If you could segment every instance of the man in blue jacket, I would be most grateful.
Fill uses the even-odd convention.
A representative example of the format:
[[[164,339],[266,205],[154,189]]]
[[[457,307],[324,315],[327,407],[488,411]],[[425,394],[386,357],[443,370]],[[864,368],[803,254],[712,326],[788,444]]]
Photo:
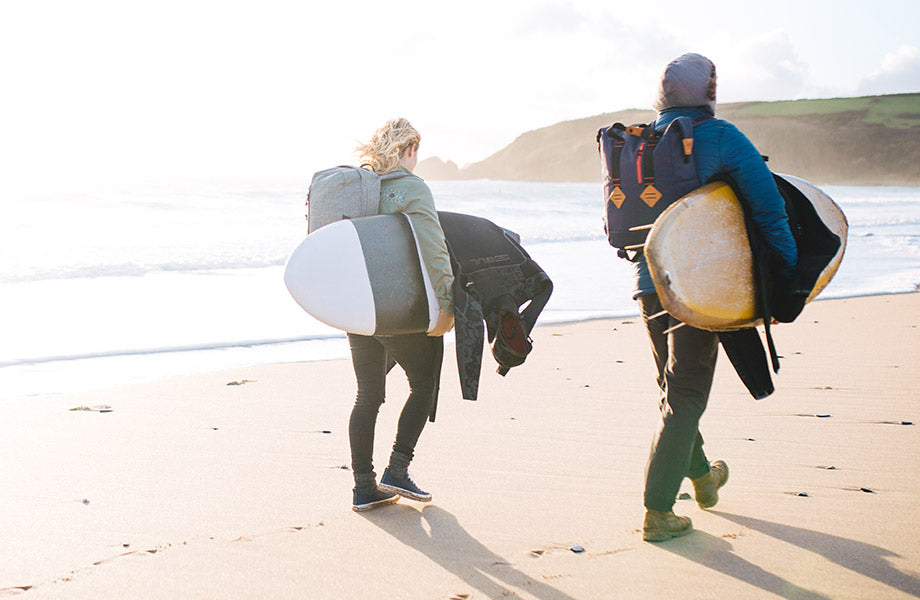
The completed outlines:
[[[634,263],[636,287],[634,292],[649,335],[658,374],[657,381],[661,391],[661,425],[653,440],[647,467],[644,500],[646,510],[642,537],[648,541],[662,541],[692,532],[690,518],[675,515],[672,511],[683,477],[691,478],[698,505],[706,510],[718,502],[718,491],[728,480],[728,466],[722,461],[709,462],[703,450],[703,440],[697,427],[706,406],[715,369],[719,340],[716,333],[684,326],[666,334],[665,330],[677,323],[666,315],[658,316],[663,310],[644,258],[641,254]],[[789,227],[784,202],[761,155],[745,135],[727,121],[711,118],[698,123],[694,129],[693,155],[700,181],[704,185],[720,177],[730,177],[749,206],[752,219],[778,266],[777,275],[781,284],[792,280],[797,260],[796,245]],[[654,106],[659,113],[653,127],[661,132],[675,119],[682,116],[693,118],[715,115],[716,69],[710,60],[697,54],[685,54],[672,61],[663,72]]]

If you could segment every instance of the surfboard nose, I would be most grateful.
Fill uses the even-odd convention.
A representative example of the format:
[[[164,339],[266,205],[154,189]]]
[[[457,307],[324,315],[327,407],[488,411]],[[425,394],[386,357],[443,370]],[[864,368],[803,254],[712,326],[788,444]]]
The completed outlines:
[[[285,268],[284,281],[292,296],[305,311],[321,322],[343,331],[364,335],[396,335],[431,331],[439,315],[439,305],[426,270],[422,268],[422,259],[410,220],[403,214],[384,214],[339,221],[329,224],[309,234],[292,253]]]
[[[374,335],[376,327],[374,300],[371,283],[357,231],[349,221],[340,221],[317,230],[302,241],[292,253],[285,267],[284,282],[295,301],[310,315],[331,327],[364,335]]]

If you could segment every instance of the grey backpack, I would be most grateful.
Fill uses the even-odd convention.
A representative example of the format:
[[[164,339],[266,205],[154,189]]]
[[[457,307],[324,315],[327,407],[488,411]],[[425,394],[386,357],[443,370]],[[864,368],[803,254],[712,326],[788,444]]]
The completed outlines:
[[[404,176],[404,172],[396,171],[380,176],[370,169],[345,165],[322,170],[314,174],[307,194],[307,211],[308,233],[315,231],[321,227],[340,220],[377,215],[380,198],[380,181],[398,178]]]

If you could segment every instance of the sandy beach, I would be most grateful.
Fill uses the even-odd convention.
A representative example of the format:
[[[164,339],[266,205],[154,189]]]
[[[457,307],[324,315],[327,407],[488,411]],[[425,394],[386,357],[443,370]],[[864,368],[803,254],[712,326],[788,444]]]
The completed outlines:
[[[478,402],[461,401],[452,346],[447,349],[437,421],[424,431],[411,472],[435,498],[429,505],[406,500],[361,515],[352,511],[347,424],[355,383],[348,360],[241,368],[89,393],[24,398],[0,402],[3,418],[0,427],[0,598],[365,598],[448,599],[512,598],[550,600],[609,598],[920,598],[920,465],[920,403],[920,293],[814,301],[794,323],[773,330],[782,365],[771,398],[752,400],[723,355],[702,429],[709,457],[728,462],[732,475],[715,509],[701,511],[692,499],[678,500],[674,511],[693,518],[695,533],[657,545],[641,541],[643,469],[658,417],[652,360],[638,318],[539,326],[533,334],[534,350],[525,365],[500,378],[487,355]],[[377,463],[382,471],[407,388],[399,370],[391,373],[377,431]]]

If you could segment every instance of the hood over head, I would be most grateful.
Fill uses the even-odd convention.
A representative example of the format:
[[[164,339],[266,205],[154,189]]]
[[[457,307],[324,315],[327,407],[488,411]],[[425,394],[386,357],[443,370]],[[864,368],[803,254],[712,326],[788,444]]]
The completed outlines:
[[[715,65],[707,58],[701,55],[693,53],[687,53],[675,59],[669,63],[662,74],[654,106],[659,112],[668,108],[689,107],[700,107],[707,108],[714,116],[716,100],[716,72]]]

